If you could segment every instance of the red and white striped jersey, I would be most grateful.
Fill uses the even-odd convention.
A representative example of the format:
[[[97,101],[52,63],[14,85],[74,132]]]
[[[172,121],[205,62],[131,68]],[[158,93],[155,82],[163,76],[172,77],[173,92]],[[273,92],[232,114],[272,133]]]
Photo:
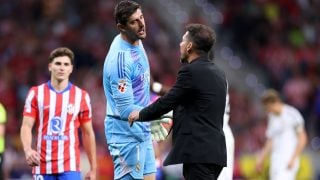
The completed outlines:
[[[70,83],[66,89],[61,92],[56,92],[52,87],[50,81],[49,82],[31,88],[26,99],[23,115],[35,118],[36,132],[36,148],[41,156],[40,165],[33,168],[33,174],[51,174],[69,171],[80,171],[80,155],[78,131],[80,124],[90,121],[92,116],[90,98],[87,92]]]

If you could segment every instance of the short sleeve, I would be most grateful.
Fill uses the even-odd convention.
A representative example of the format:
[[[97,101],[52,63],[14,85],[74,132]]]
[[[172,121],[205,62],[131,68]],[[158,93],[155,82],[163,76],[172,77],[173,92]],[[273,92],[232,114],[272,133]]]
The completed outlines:
[[[299,111],[297,109],[293,108],[292,109],[292,119],[293,119],[292,121],[294,129],[298,132],[302,130],[304,127],[304,121],[303,117]]]
[[[37,109],[38,111],[37,105],[36,92],[36,88],[34,87],[30,89],[28,93],[26,98],[24,107],[23,116],[27,116],[31,117],[36,118],[37,114]]]
[[[0,103],[0,122],[1,124],[6,122],[7,120],[7,115],[6,110],[3,105],[3,104]]]
[[[80,108],[81,109],[78,118],[79,116],[79,120],[82,125],[84,123],[92,120],[92,111],[91,102],[89,94],[85,91],[83,89],[82,94],[82,98]]]

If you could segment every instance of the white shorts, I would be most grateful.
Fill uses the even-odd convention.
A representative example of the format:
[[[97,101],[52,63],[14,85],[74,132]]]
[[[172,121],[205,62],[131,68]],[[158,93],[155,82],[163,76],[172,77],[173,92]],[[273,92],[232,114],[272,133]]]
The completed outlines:
[[[296,179],[296,175],[298,170],[298,167],[296,166],[291,169],[290,170],[286,168],[278,169],[274,169],[270,171],[270,180],[294,180]]]
[[[226,141],[227,159],[227,167],[224,167],[218,178],[218,180],[232,180],[233,178],[233,172],[234,160],[235,142],[234,137],[232,133],[231,128],[230,129],[229,125],[224,125],[224,128],[223,128],[225,136]]]

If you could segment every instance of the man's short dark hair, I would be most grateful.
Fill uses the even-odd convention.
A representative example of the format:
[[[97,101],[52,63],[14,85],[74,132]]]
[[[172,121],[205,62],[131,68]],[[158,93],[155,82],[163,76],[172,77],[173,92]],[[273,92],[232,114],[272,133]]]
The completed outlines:
[[[120,1],[115,7],[114,14],[115,20],[117,25],[119,22],[120,24],[125,25],[128,21],[129,17],[135,12],[136,12],[137,9],[141,9],[141,5],[136,2],[128,0],[122,0],[124,1]]]
[[[59,57],[65,56],[69,57],[72,65],[74,64],[74,53],[69,48],[65,47],[60,47],[55,49],[50,53],[49,57],[49,61],[50,63],[52,62],[54,58]]]
[[[213,29],[208,26],[201,24],[189,24],[185,27],[189,34],[187,36],[190,41],[193,42],[194,48],[193,48],[196,52],[200,54],[203,53],[208,53],[214,45],[216,41],[216,35]]]

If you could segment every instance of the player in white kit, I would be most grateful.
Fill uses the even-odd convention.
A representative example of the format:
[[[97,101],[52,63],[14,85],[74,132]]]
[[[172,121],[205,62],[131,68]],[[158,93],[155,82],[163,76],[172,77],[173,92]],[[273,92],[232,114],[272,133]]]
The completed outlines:
[[[227,166],[223,168],[218,178],[218,180],[232,180],[233,178],[234,157],[235,143],[234,137],[229,124],[230,114],[230,110],[229,95],[227,92],[226,101],[226,106],[224,116],[224,120],[223,129],[225,136],[226,141],[227,157]]]
[[[257,161],[257,169],[261,170],[262,165],[270,151],[271,153],[270,161],[271,163],[269,174],[271,180],[294,180],[296,176],[299,166],[299,157],[303,150],[306,144],[307,140],[307,136],[304,127],[304,120],[302,116],[299,111],[295,108],[289,105],[282,102],[279,95],[277,91],[273,90],[267,90],[262,97],[262,102],[265,108],[268,113],[268,124],[267,128],[266,133],[267,140],[259,157]]]

